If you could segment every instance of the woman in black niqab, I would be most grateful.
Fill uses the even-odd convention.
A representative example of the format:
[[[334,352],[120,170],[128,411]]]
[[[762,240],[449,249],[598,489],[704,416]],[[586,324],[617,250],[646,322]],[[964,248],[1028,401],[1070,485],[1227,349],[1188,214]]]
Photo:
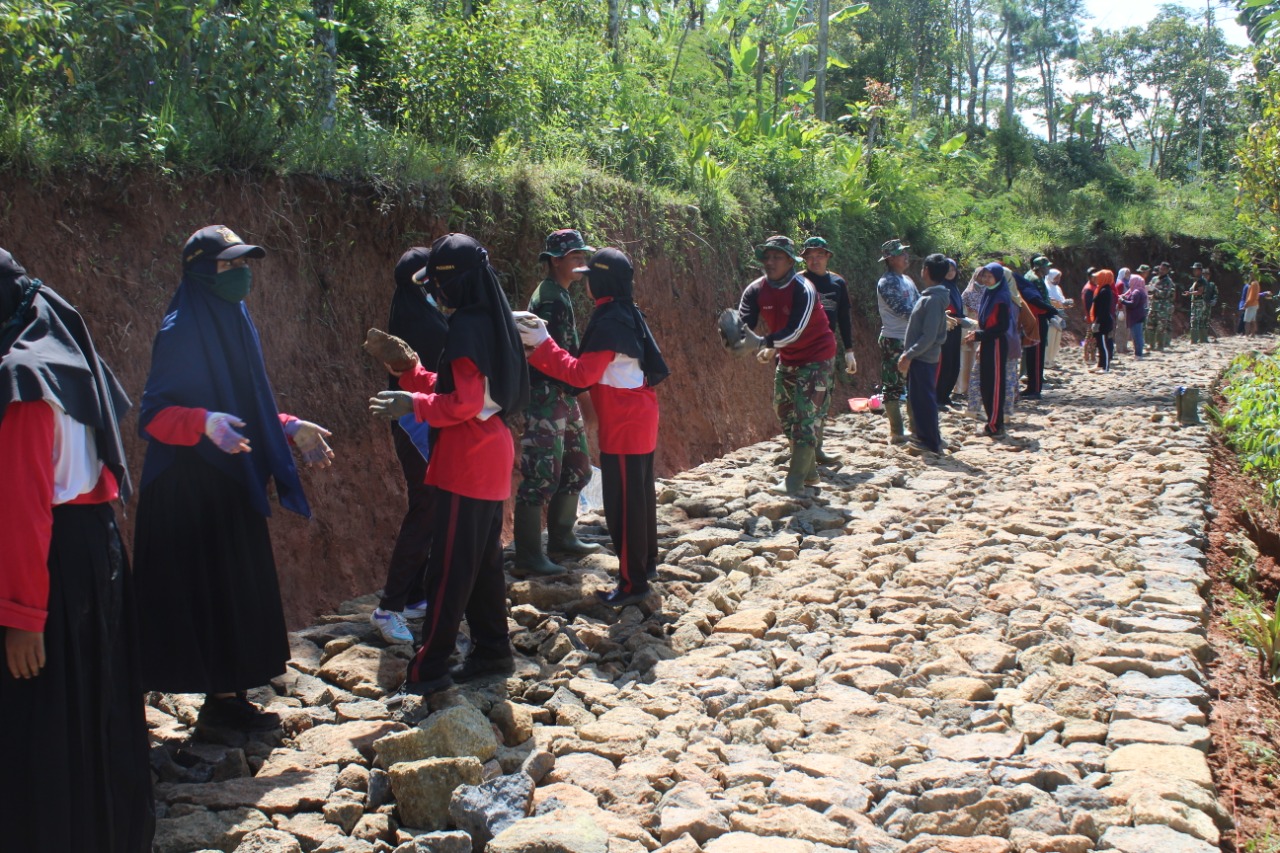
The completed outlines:
[[[443,394],[454,390],[450,363],[461,358],[469,358],[489,381],[489,393],[504,421],[524,411],[529,399],[528,373],[521,341],[514,322],[509,302],[489,261],[487,251],[476,239],[464,234],[449,234],[434,241],[426,273],[441,295],[444,307],[451,311],[448,339],[440,360],[439,389]]]
[[[7,475],[0,496],[0,635],[4,637],[5,659],[0,665],[0,821],[4,850],[142,853],[150,850],[154,821],[131,573],[116,526],[112,500],[129,496],[130,486],[117,424],[131,404],[97,352],[83,319],[68,302],[30,276],[8,251],[0,249],[0,469]],[[53,447],[63,464],[54,467]]]

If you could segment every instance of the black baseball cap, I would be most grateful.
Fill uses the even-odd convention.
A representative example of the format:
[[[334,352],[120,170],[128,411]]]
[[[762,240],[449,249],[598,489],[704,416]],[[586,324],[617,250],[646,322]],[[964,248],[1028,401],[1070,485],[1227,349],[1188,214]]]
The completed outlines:
[[[573,269],[575,273],[588,275],[593,283],[608,285],[626,285],[632,282],[634,275],[634,267],[626,254],[616,248],[602,248],[595,252],[585,266]]]
[[[394,269],[394,279],[397,285],[406,286],[423,283],[431,249],[421,246],[416,246],[409,249],[401,256]]]
[[[220,260],[233,260],[241,257],[264,258],[266,253],[262,247],[245,243],[241,238],[225,225],[210,225],[196,231],[187,240],[182,253],[184,269],[198,263],[214,262]]]

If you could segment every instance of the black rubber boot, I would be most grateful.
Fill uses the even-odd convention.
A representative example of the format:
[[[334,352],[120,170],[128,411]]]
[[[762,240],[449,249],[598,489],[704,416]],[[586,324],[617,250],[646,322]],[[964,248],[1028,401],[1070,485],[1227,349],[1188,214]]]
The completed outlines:
[[[574,528],[576,522],[579,497],[578,493],[554,494],[548,507],[547,521],[548,539],[548,550],[576,556],[582,556],[604,552],[603,546],[585,542],[577,538]]]
[[[549,559],[543,551],[541,538],[542,526],[542,510],[540,505],[516,502],[513,521],[515,550],[514,569],[518,572],[549,576],[564,574],[565,569]]]

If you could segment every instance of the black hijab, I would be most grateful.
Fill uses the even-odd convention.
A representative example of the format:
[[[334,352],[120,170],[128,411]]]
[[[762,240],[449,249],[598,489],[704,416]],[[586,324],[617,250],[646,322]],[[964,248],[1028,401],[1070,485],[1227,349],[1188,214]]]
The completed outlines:
[[[505,420],[523,412],[529,400],[528,367],[509,303],[488,258],[487,250],[469,235],[455,233],[439,238],[431,247],[426,274],[436,286],[446,309],[452,309],[448,333],[439,362],[437,388],[443,394],[456,390],[451,364],[461,358],[469,358],[489,381],[489,396],[500,408],[500,415]]]
[[[634,271],[630,259],[620,250],[605,247],[594,254],[584,269],[596,304],[581,341],[580,352],[610,351],[635,358],[639,361],[648,386],[655,386],[669,376],[670,372],[640,310],[633,301]]]
[[[390,310],[387,332],[406,341],[417,354],[423,367],[431,371],[436,371],[449,329],[448,321],[442,312],[428,300],[425,285],[414,280],[414,274],[427,267],[430,251],[427,247],[413,247],[404,253],[396,265],[394,275],[396,287]],[[398,389],[398,383],[392,376],[392,389]]]
[[[0,421],[10,402],[49,401],[55,403],[73,419],[94,430],[97,453],[116,478],[122,500],[127,502],[132,489],[125,463],[118,422],[132,405],[109,368],[97,353],[86,325],[76,310],[53,291],[30,277],[9,252],[0,248]]]

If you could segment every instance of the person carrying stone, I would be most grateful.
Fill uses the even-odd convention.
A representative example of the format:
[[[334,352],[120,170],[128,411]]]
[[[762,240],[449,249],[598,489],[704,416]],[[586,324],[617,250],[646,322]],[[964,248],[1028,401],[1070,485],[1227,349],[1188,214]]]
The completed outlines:
[[[1270,291],[1262,291],[1260,282],[1255,271],[1245,289],[1242,298],[1243,309],[1242,317],[1245,327],[1245,334],[1250,337],[1256,337],[1258,333],[1258,315],[1260,300],[1271,295]]]
[[[913,307],[903,341],[904,349],[897,366],[899,373],[906,378],[913,436],[910,442],[915,448],[941,454],[943,446],[939,425],[936,384],[938,365],[949,327],[947,310],[950,303],[950,295],[944,282],[951,265],[943,255],[934,253],[925,259],[921,272],[926,288]]]
[[[131,490],[118,421],[131,408],[127,396],[97,351],[82,317],[67,301],[25,271],[7,250],[0,249],[0,466],[6,484],[0,492],[0,634],[6,651],[0,674],[0,822],[5,851],[74,851],[88,853],[150,853],[154,822],[148,737],[139,667],[133,579],[111,504],[128,500]]]
[[[426,605],[423,585],[433,534],[437,488],[425,482],[430,450],[428,431],[410,417],[390,425],[394,448],[406,482],[408,505],[390,558],[383,594],[369,619],[387,643],[412,643],[413,636],[405,620],[423,617]],[[395,291],[391,305],[387,328],[389,333],[405,341],[423,364],[433,367],[437,364],[448,332],[448,322],[424,286],[415,276],[427,266],[428,247],[414,247],[405,252],[394,268]],[[389,373],[388,389],[400,390],[398,377]]]
[[[878,341],[881,354],[881,379],[882,397],[889,425],[889,443],[896,444],[906,441],[902,414],[901,399],[905,391],[905,382],[898,369],[898,362],[905,348],[903,342],[911,311],[919,296],[917,288],[906,272],[910,263],[909,248],[899,239],[891,239],[882,244],[880,262],[885,264],[886,270],[877,283],[877,304],[882,323]]]
[[[815,236],[806,239],[799,256],[805,262],[806,268],[802,275],[814,286],[833,333],[838,329],[841,343],[844,349],[845,372],[850,375],[857,374],[856,358],[852,348],[852,310],[847,283],[842,277],[827,268],[832,254],[825,239]],[[823,452],[823,439],[826,419],[829,412],[833,394],[827,393],[818,426],[816,460],[826,465],[839,461]],[[827,386],[833,390],[836,384],[834,370]]]
[[[614,248],[598,250],[579,272],[587,275],[587,288],[596,305],[581,340],[580,354],[576,358],[554,342],[541,318],[517,324],[524,344],[532,349],[527,358],[534,368],[578,387],[589,388],[599,419],[602,487],[606,521],[619,563],[619,584],[612,592],[596,592],[601,602],[616,609],[642,601],[649,593],[649,580],[656,577],[658,552],[654,463],[659,415],[655,389],[670,373],[643,315],[634,303],[634,269],[628,256]]]
[[[517,491],[514,512],[515,569],[519,572],[547,575],[563,574],[565,568],[550,560],[542,548],[542,513],[546,506],[547,550],[578,557],[602,551],[601,546],[580,541],[574,531],[580,492],[588,485],[592,473],[583,414],[576,397],[582,391],[532,368],[530,372],[530,393],[521,445],[521,482]],[[538,259],[545,264],[546,276],[533,294],[527,309],[545,320],[550,334],[565,351],[577,356],[579,340],[570,289],[582,277],[573,270],[583,266],[594,249],[586,244],[580,232],[563,228],[548,235]]]
[[[523,350],[509,304],[483,246],[468,235],[452,233],[434,241],[424,277],[434,283],[443,308],[452,311],[447,338],[435,371],[428,370],[419,362],[399,375],[401,391],[383,391],[368,402],[371,414],[393,420],[409,415],[437,429],[436,444],[428,464],[425,482],[438,488],[434,534],[425,583],[427,602],[420,647],[409,664],[404,690],[426,696],[447,689],[456,681],[512,672],[514,664],[507,628],[507,604],[501,540],[504,502],[510,495],[514,447],[507,421],[522,412],[527,404],[530,383]],[[450,670],[449,663],[465,615],[473,648],[462,663]]]
[[[193,232],[182,249],[182,279],[157,334],[140,410],[139,431],[147,443],[134,536],[135,573],[139,594],[144,689],[172,693],[205,693],[196,729],[218,738],[217,729],[254,732],[278,729],[279,717],[247,701],[246,692],[285,672],[290,652],[277,573],[267,523],[271,510],[269,480],[283,508],[307,518],[311,515],[290,446],[297,448],[308,466],[328,467],[333,457],[324,427],[279,412],[268,378],[258,335],[244,302],[254,282],[248,260],[265,258],[265,249],[247,244],[226,226],[214,225]]]
[[[750,329],[762,321],[766,332],[756,358],[763,364],[775,363],[774,406],[783,430],[792,445],[789,469],[784,481],[774,491],[794,495],[803,495],[806,484],[817,483],[816,454],[818,422],[829,392],[835,352],[835,339],[813,286],[795,271],[795,243],[786,236],[774,235],[756,248],[756,257],[762,264],[764,275],[748,285],[741,296],[738,312],[741,321]]]

